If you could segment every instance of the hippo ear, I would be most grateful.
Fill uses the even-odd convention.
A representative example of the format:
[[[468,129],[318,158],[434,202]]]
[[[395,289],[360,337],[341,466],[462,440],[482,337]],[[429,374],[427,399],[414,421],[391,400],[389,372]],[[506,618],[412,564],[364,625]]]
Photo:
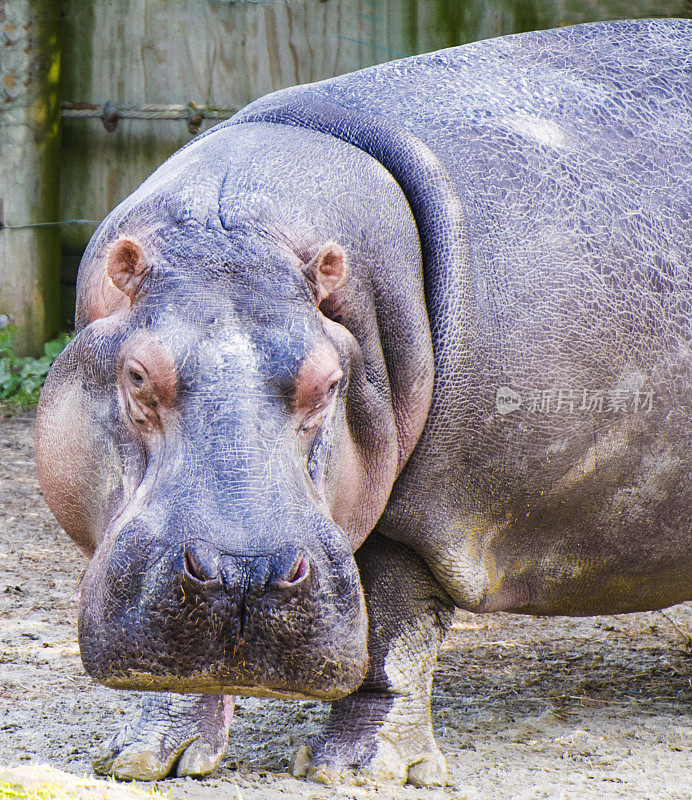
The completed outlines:
[[[318,253],[303,269],[305,275],[309,282],[314,293],[317,306],[345,282],[347,273],[347,260],[346,253],[337,243],[330,241],[323,246]]]
[[[107,272],[114,285],[132,301],[151,268],[149,263],[139,242],[133,239],[125,238],[114,242],[109,249],[107,257]]]
[[[118,239],[111,245],[106,255],[106,269],[100,267],[89,272],[78,299],[78,317],[80,306],[86,313],[87,323],[109,316],[115,312],[127,310],[131,305],[139,289],[150,271],[151,267],[139,242],[129,238]]]

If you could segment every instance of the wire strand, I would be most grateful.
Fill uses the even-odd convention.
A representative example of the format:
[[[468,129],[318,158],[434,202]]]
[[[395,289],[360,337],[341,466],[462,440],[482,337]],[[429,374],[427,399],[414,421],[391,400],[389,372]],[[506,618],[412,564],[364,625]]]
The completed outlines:
[[[11,225],[0,223],[0,231],[5,230],[16,230],[45,227],[52,227],[71,224],[91,224],[96,225],[100,224],[101,220],[77,219],[69,219],[71,220],[66,220],[47,222],[29,223],[17,225]]]

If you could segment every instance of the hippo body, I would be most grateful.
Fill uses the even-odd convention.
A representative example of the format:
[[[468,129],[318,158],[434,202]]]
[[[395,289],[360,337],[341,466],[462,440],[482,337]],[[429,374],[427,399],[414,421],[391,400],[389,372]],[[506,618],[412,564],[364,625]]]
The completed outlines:
[[[658,608],[692,598],[692,308],[689,107],[692,24],[679,19],[602,23],[506,37],[403,60],[264,97],[178,152],[103,222],[84,256],[78,283],[77,336],[53,368],[42,397],[37,427],[37,460],[44,493],[59,522],[92,559],[80,589],[80,646],[87,671],[109,685],[151,690],[139,721],[110,741],[100,768],[126,778],[203,773],[219,762],[228,733],[232,693],[335,699],[327,729],[313,747],[312,776],[326,781],[354,770],[428,786],[445,781],[446,767],[432,735],[429,702],[435,655],[455,605],[469,610],[582,615]]]

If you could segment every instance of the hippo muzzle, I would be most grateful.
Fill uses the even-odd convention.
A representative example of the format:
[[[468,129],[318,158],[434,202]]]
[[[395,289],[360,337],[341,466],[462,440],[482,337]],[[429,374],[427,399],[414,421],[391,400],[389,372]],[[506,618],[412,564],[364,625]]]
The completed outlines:
[[[161,533],[153,533],[154,523],[161,532],[160,518],[166,518],[165,509],[154,509],[122,526],[103,566],[100,558],[93,561],[84,578],[80,595],[79,641],[86,672],[99,681],[113,687],[208,693],[252,694],[261,696],[334,698],[352,692],[362,680],[367,663],[365,607],[357,570],[343,568],[351,556],[327,521],[306,520],[301,533],[311,523],[334,546],[332,551],[317,545],[278,544],[271,552],[251,551],[242,543],[248,535],[202,536],[190,532],[178,537],[178,515],[171,516]],[[152,543],[143,553],[142,541]],[[229,551],[235,540],[238,551]]]

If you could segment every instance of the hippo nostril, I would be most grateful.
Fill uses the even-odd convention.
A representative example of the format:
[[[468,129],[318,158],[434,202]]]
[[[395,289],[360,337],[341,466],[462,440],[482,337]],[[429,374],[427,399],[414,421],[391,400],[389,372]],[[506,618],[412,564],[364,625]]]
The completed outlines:
[[[294,563],[286,579],[279,579],[275,581],[273,585],[277,588],[283,589],[296,587],[307,579],[310,573],[310,567],[309,562],[305,556],[300,554]]]
[[[307,578],[309,571],[309,563],[304,555],[300,555],[297,560],[288,578],[288,582],[292,584],[298,583]]]
[[[206,583],[218,579],[218,570],[217,565],[213,559],[209,560],[203,560],[200,556],[191,549],[185,549],[183,557],[183,561],[185,572],[190,576],[201,582]]]

